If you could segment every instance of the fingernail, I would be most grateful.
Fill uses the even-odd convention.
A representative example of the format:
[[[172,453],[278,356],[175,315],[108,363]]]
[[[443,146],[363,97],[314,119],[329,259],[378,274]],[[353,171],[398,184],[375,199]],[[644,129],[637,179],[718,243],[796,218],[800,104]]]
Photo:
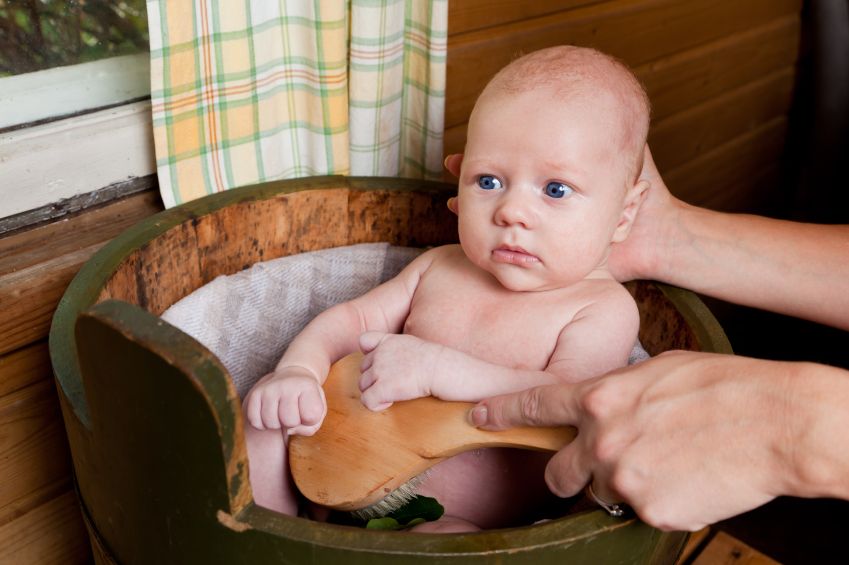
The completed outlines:
[[[473,408],[469,411],[469,420],[472,425],[477,426],[481,426],[487,423],[488,415],[488,410],[486,406],[482,405],[478,405]]]

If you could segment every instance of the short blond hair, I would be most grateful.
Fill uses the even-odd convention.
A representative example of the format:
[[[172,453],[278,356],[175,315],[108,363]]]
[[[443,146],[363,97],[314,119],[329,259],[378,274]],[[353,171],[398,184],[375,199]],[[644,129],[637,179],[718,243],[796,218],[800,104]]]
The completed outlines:
[[[627,65],[616,58],[592,48],[564,45],[542,49],[517,58],[498,72],[485,87],[481,97],[502,93],[521,93],[538,89],[549,89],[556,93],[561,92],[565,96],[602,90],[610,94],[626,111],[625,115],[631,117],[623,125],[624,141],[632,155],[637,175],[642,167],[643,151],[649,130],[651,111],[650,101],[643,86]]]

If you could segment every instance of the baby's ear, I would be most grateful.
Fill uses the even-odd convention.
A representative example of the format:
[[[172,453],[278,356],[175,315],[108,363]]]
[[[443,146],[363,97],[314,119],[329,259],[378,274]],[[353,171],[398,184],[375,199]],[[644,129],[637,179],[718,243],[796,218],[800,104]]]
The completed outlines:
[[[630,231],[650,184],[646,179],[639,179],[633,186],[629,188],[624,200],[622,212],[618,223],[612,237],[611,242],[616,243],[624,241],[627,237]]]

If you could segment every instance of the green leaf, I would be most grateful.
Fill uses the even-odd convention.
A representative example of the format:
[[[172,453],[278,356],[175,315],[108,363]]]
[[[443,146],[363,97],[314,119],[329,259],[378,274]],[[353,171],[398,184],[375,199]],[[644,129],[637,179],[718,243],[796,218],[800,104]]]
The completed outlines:
[[[366,525],[366,529],[385,530],[397,530],[403,528],[394,518],[388,517],[381,518],[370,519]]]
[[[412,520],[406,524],[405,528],[411,528],[419,524],[427,522],[428,521],[423,518],[419,517]]]
[[[416,496],[403,507],[381,518],[370,519],[365,525],[366,529],[383,530],[397,530],[408,529],[425,522],[438,520],[444,513],[444,508],[434,497]]]

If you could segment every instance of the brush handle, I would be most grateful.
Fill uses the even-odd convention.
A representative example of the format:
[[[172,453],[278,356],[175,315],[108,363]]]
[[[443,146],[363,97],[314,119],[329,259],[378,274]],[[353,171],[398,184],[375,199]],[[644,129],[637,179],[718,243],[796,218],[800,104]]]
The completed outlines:
[[[358,386],[359,370],[362,354],[354,352],[333,365],[324,386],[328,409],[323,425],[314,436],[291,436],[289,443],[289,463],[296,485],[307,498],[322,505],[344,510],[355,510],[379,501],[401,485],[447,457],[469,450],[485,447],[513,447],[556,452],[571,441],[576,433],[574,428],[513,428],[497,432],[481,430],[468,423],[467,414],[473,404],[466,402],[449,402],[429,397],[395,403],[383,412],[372,412],[362,405]]]

